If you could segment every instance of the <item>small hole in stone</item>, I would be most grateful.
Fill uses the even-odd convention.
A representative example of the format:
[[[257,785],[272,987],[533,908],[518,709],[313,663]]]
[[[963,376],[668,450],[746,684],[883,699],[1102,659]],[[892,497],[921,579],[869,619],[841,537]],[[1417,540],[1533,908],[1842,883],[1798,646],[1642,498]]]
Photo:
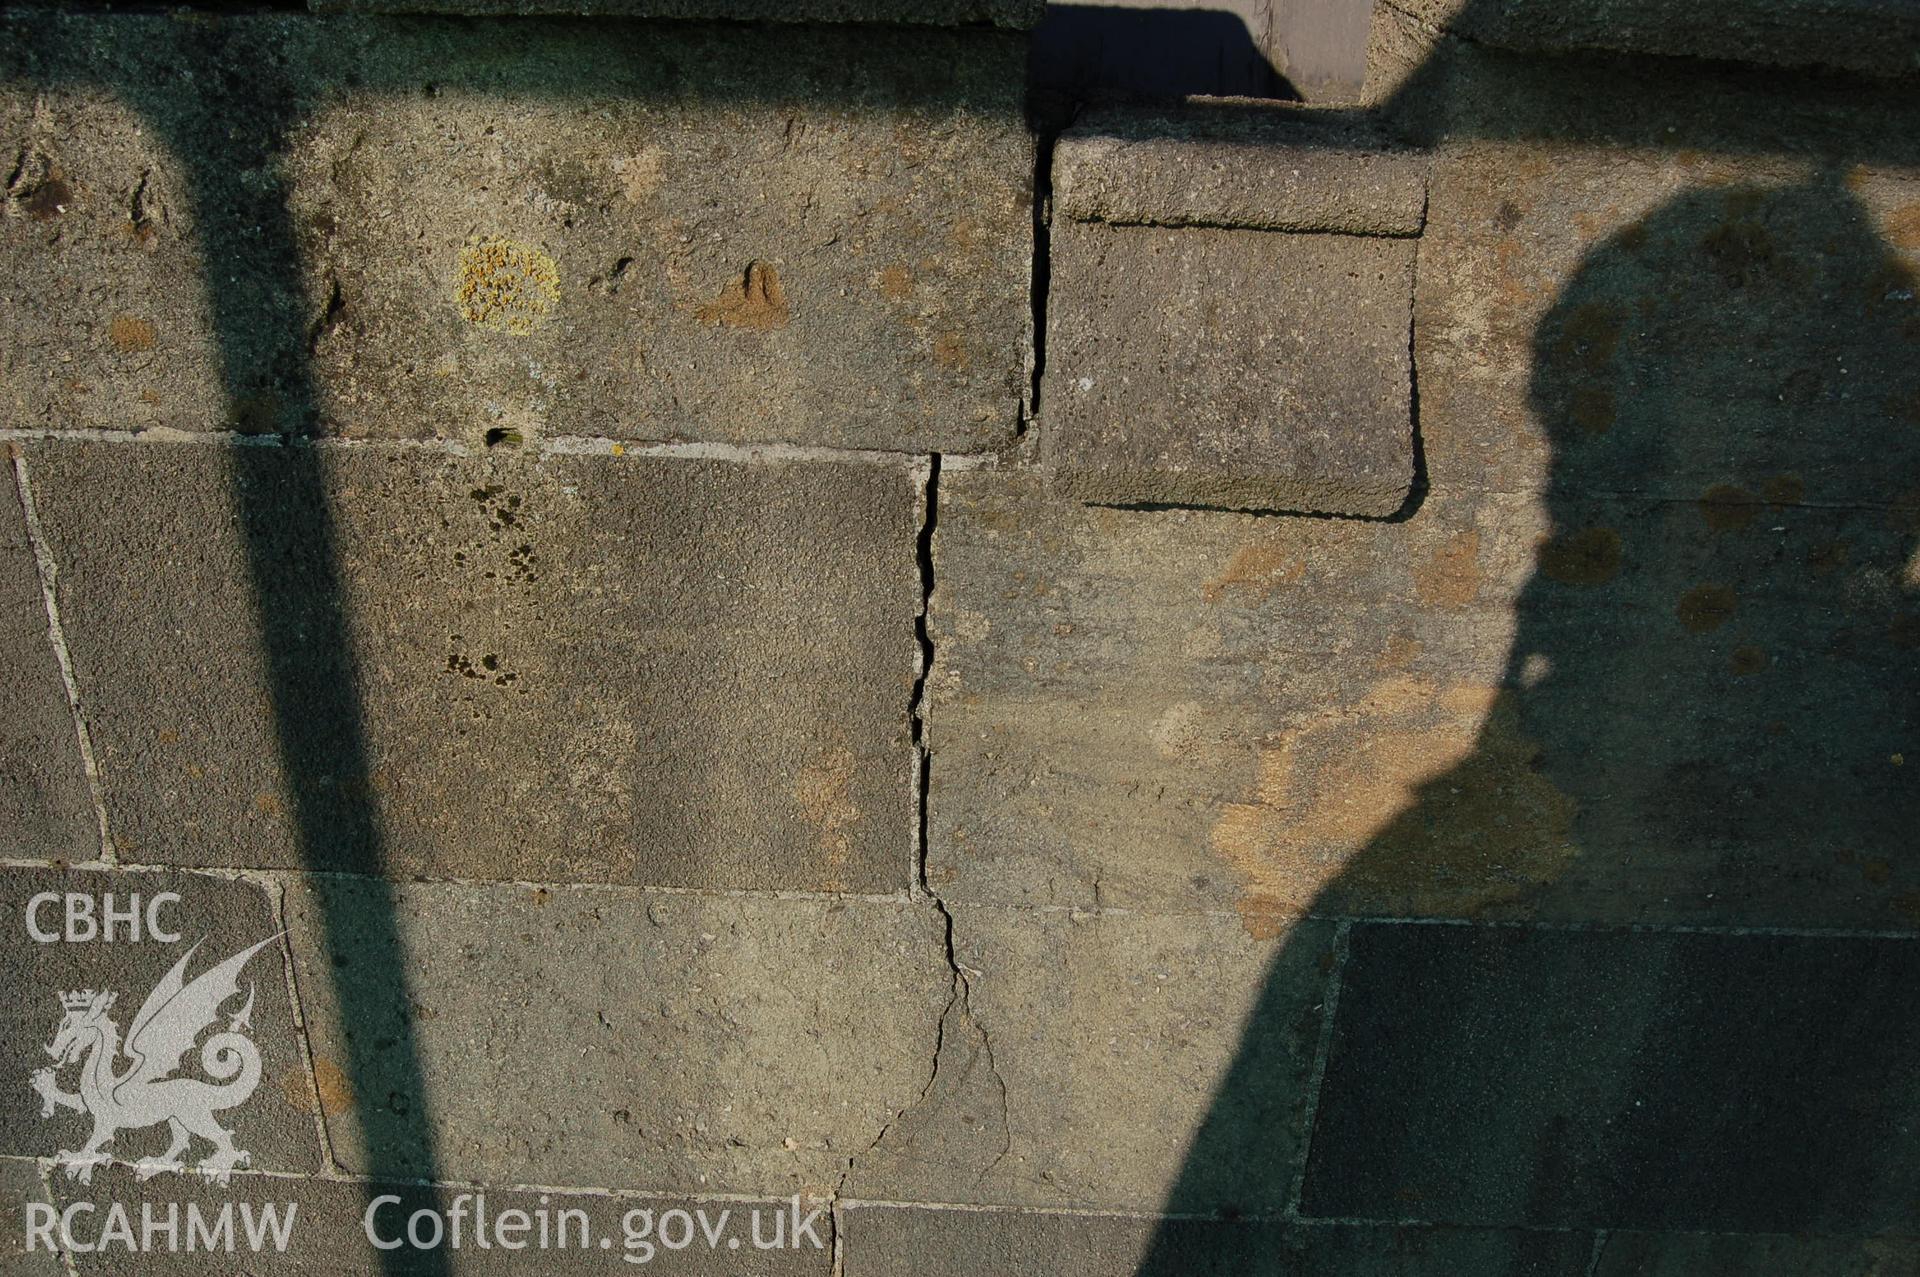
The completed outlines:
[[[488,448],[505,447],[519,447],[523,441],[523,434],[517,429],[509,427],[496,427],[486,430],[484,438],[485,444]]]

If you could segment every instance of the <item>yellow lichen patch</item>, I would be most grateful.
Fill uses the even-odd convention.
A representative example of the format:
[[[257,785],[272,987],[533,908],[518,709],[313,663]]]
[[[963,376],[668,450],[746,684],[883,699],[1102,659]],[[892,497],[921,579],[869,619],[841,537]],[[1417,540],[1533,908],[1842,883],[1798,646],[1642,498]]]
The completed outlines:
[[[830,750],[817,761],[802,771],[793,783],[792,794],[806,820],[814,831],[816,844],[822,855],[825,873],[820,883],[821,889],[831,891],[843,889],[842,872],[851,854],[852,829],[866,817],[851,799],[855,760],[851,751],[843,745]]]
[[[700,323],[711,326],[723,326],[750,331],[768,331],[784,328],[790,320],[790,306],[777,270],[771,263],[754,261],[713,300],[700,308],[697,316]]]
[[[500,237],[470,240],[460,253],[455,299],[463,318],[478,326],[519,335],[529,333],[552,312],[559,299],[559,272],[553,258],[538,249]]]
[[[123,314],[114,316],[109,325],[109,339],[114,348],[123,353],[136,353],[152,350],[156,343],[155,327],[148,321],[132,316]]]
[[[1422,606],[1457,610],[1471,603],[1479,594],[1481,575],[1478,559],[1481,538],[1476,530],[1464,530],[1447,539],[1413,572],[1416,597]]]
[[[1248,602],[1265,601],[1280,586],[1297,583],[1305,575],[1306,565],[1304,558],[1285,547],[1263,542],[1256,542],[1239,547],[1223,572],[1203,585],[1203,596],[1208,603],[1217,602],[1231,590]]]
[[[1570,836],[1577,803],[1537,770],[1540,747],[1522,731],[1518,701],[1512,694],[1474,685],[1443,686],[1403,676],[1376,683],[1358,703],[1334,709],[1268,739],[1261,748],[1255,780],[1244,801],[1226,806],[1211,833],[1212,847],[1244,883],[1239,912],[1249,933],[1263,937],[1331,891],[1355,907],[1405,910],[1421,916],[1467,916],[1557,880],[1575,853]]]

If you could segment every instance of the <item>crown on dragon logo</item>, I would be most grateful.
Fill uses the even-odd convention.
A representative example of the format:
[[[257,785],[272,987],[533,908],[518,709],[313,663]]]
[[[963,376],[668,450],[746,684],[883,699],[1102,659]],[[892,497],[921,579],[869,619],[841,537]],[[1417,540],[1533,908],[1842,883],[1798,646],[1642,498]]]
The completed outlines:
[[[62,1109],[91,1116],[95,1126],[84,1146],[55,1154],[69,1178],[88,1184],[96,1167],[112,1160],[108,1148],[120,1133],[165,1124],[173,1137],[165,1152],[136,1162],[136,1176],[143,1180],[164,1171],[181,1171],[196,1137],[214,1148],[194,1169],[210,1180],[227,1183],[231,1171],[250,1160],[213,1114],[242,1105],[256,1090],[263,1068],[260,1050],[249,1037],[255,990],[249,983],[242,1005],[223,1014],[222,1006],[240,998],[240,972],[251,958],[281,938],[277,934],[244,949],[190,980],[186,971],[200,944],[189,947],[146,997],[121,1038],[120,1025],[107,1014],[117,1001],[116,992],[89,988],[62,991],[57,995],[65,1015],[44,1051],[53,1064],[32,1071],[28,1082],[42,1100],[41,1117],[51,1118]],[[80,1070],[78,1090],[64,1090],[56,1075],[67,1068]],[[201,1078],[181,1071],[196,1048]]]

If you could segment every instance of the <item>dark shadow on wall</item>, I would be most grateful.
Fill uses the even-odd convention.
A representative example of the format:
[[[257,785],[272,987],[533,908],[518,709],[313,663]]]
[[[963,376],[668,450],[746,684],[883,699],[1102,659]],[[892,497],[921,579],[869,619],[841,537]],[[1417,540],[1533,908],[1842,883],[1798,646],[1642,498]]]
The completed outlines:
[[[1226,10],[1051,4],[1032,37],[1029,80],[1034,89],[1080,101],[1168,100],[1190,95],[1221,95],[1293,100],[1299,96],[1273,64],[1243,15]]]
[[[172,52],[196,71],[191,89],[163,75],[132,75],[114,88],[184,162],[201,256],[217,273],[206,290],[231,416],[228,426],[258,439],[228,449],[234,515],[244,542],[283,775],[301,863],[312,869],[380,876],[388,853],[374,799],[359,669],[340,570],[324,456],[296,438],[317,419],[318,405],[305,348],[308,300],[300,289],[302,257],[288,206],[271,175],[300,119],[300,104],[242,31],[216,22],[195,25]],[[314,880],[318,938],[328,956],[365,1171],[375,1183],[439,1179],[419,1050],[405,1008],[412,1005],[399,921],[389,894],[339,889],[338,883]],[[383,1250],[381,1270],[424,1277],[451,1271],[444,1250]],[[407,1188],[406,1211],[439,1204],[435,1189]],[[143,59],[129,56],[122,65],[137,73]]]
[[[1165,1206],[1169,1212],[1225,1219],[1298,1207],[1301,1216],[1559,1228],[1870,1234],[1911,1226],[1920,1177],[1909,1141],[1920,1107],[1920,1022],[1910,1012],[1920,960],[1910,939],[1741,931],[1753,919],[1859,916],[1862,889],[1908,901],[1903,931],[1920,911],[1920,793],[1901,764],[1920,730],[1920,444],[1917,282],[1880,238],[1867,212],[1832,170],[1800,183],[1684,192],[1589,252],[1533,336],[1530,404],[1553,449],[1544,500],[1553,529],[1515,606],[1514,643],[1478,741],[1466,759],[1424,784],[1308,908],[1352,921],[1319,1111],[1302,1135],[1297,1010],[1320,999],[1272,977]],[[1165,1224],[1138,1271],[1155,1274],[1280,1271],[1223,1231]],[[1365,922],[1364,918],[1485,916],[1625,923],[1683,917],[1701,930]],[[1271,972],[1310,969],[1282,953]],[[1303,1176],[1294,1141],[1311,1138]]]

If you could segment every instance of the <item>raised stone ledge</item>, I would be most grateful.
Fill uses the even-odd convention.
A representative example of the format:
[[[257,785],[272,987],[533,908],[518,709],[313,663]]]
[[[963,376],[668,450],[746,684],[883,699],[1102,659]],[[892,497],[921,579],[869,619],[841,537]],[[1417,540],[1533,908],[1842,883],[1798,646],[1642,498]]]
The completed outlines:
[[[1068,219],[1126,224],[1188,225],[1399,236],[1418,235],[1424,222],[1426,161],[1421,155],[1393,149],[1385,139],[1343,114],[1225,99],[1166,110],[1114,110],[1091,115],[1061,138],[1054,160],[1055,210]]]
[[[1249,230],[1070,224],[1055,234],[1046,415],[1050,425],[1046,451],[1061,490],[1084,501],[1117,504],[1164,504],[1385,517],[1402,509],[1414,479],[1409,338],[1414,240],[1346,235],[1286,234]]]

